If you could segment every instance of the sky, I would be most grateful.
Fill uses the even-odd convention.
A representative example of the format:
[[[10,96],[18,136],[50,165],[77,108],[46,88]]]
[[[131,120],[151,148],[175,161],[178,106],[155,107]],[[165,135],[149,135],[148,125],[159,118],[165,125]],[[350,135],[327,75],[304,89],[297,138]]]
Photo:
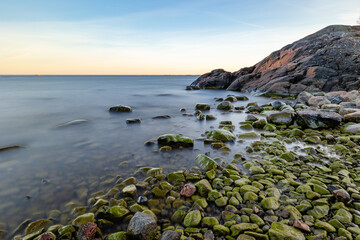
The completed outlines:
[[[360,0],[251,0],[129,0],[0,0],[0,74],[82,74],[97,75],[134,74],[138,75],[159,74],[201,74],[217,68],[222,68],[228,71],[235,71],[243,67],[254,65],[272,52],[322,28],[334,24],[355,25],[360,16]]]

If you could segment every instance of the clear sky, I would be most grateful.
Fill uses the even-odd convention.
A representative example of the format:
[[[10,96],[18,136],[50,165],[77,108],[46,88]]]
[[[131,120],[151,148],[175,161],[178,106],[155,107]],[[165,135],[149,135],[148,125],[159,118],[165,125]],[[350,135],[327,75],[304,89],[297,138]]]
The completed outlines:
[[[235,71],[242,67],[253,65],[272,52],[288,44],[331,24],[355,25],[360,15],[360,0],[240,0],[68,0],[0,0],[0,74],[200,74],[216,68],[223,68],[229,71]]]

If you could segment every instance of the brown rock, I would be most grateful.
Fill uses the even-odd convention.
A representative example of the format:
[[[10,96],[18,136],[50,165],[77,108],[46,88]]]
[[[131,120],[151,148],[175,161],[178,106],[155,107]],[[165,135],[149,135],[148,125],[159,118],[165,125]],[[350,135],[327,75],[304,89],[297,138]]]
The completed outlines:
[[[344,121],[347,122],[359,122],[360,124],[360,111],[356,111],[358,112],[355,112],[344,115]]]
[[[194,185],[190,183],[186,184],[185,184],[180,193],[183,196],[190,197],[196,192],[196,188],[195,185]]]
[[[311,232],[311,230],[309,226],[307,224],[300,220],[296,220],[293,225],[293,227],[297,228],[303,231],[310,232]]]
[[[333,195],[335,196],[336,200],[342,202],[347,203],[351,198],[349,194],[346,190],[342,189],[338,189],[338,190],[333,191]]]

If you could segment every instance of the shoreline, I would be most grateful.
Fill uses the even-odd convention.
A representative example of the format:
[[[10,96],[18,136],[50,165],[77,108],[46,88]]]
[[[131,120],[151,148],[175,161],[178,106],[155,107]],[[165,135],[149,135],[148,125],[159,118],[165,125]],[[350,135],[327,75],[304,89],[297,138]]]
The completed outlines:
[[[21,227],[28,229],[27,234],[23,239],[48,239],[54,235],[59,239],[68,239],[75,237],[88,240],[107,237],[107,239],[152,239],[185,239],[189,237],[196,239],[278,239],[286,237],[290,239],[316,239],[328,236],[332,238],[342,236],[360,239],[360,195],[358,186],[360,182],[358,166],[360,131],[353,134],[343,133],[353,125],[347,125],[340,121],[336,126],[326,127],[322,126],[319,130],[294,125],[290,105],[275,101],[262,107],[254,103],[247,106],[248,118],[240,127],[249,131],[234,137],[232,130],[237,127],[231,120],[231,102],[226,104],[220,111],[230,114],[227,121],[222,121],[218,129],[210,129],[202,140],[224,154],[234,154],[234,160],[228,165],[220,159],[214,159],[200,153],[194,162],[194,166],[200,166],[187,171],[164,174],[164,170],[160,168],[143,167],[136,171],[135,178],[119,179],[116,185],[106,192],[95,194],[88,202],[88,206],[76,207],[72,210],[77,216],[70,225],[64,226],[55,225],[47,219],[39,220]],[[170,154],[173,148],[190,147],[188,140],[173,138],[168,137],[170,142],[164,144],[158,141],[160,149]],[[246,153],[231,153],[231,142],[252,140],[251,146],[246,147]],[[197,109],[195,116],[200,120],[206,118],[206,110]],[[324,96],[311,96],[326,102],[317,105],[322,108],[333,103],[327,103]],[[328,112],[340,111],[340,104],[332,105]],[[257,114],[267,111],[267,120],[256,118]],[[134,223],[147,222],[149,228],[142,228]],[[300,143],[298,147],[289,150],[289,144]],[[227,100],[238,101],[237,96],[228,96]],[[277,114],[277,112],[286,112],[286,116]],[[182,190],[187,195],[180,198]],[[307,102],[312,97],[306,94]],[[252,131],[259,128],[260,134]],[[21,235],[17,235],[13,239],[19,239]],[[305,126],[314,126],[305,122]],[[306,108],[304,103],[299,108]]]

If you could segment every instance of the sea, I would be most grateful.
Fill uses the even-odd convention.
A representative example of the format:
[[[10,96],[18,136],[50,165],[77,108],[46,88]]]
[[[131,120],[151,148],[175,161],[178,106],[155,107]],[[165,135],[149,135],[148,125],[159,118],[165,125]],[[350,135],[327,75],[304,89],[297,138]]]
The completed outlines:
[[[54,223],[67,224],[73,218],[71,210],[74,206],[88,206],[88,200],[98,192],[108,190],[118,181],[134,175],[140,167],[162,167],[165,173],[172,171],[183,170],[196,166],[194,159],[199,153],[206,153],[212,157],[221,159],[226,162],[231,162],[235,153],[244,153],[246,144],[242,142],[232,143],[230,154],[215,150],[200,140],[196,140],[193,149],[178,149],[168,152],[159,152],[156,140],[159,135],[170,133],[179,134],[196,139],[204,138],[206,131],[219,127],[220,121],[231,120],[235,126],[234,134],[246,131],[239,128],[239,123],[245,120],[245,112],[228,113],[217,110],[215,98],[225,98],[228,94],[246,95],[250,100],[234,102],[234,106],[246,106],[249,102],[268,103],[269,99],[255,96],[251,93],[243,93],[220,90],[184,90],[199,76],[57,76],[0,76],[0,148],[15,146],[19,147],[5,151],[0,151],[0,229],[6,230],[9,236],[16,234],[15,230],[23,221],[50,218],[54,219]],[[199,121],[193,114],[196,103],[211,103],[211,110],[203,113],[214,115],[217,119],[213,121]],[[129,113],[110,113],[109,108],[120,104],[130,106],[134,110]],[[128,118],[140,118],[142,123],[132,124],[125,123]],[[170,115],[168,119],[156,119],[152,118],[161,115]],[[151,139],[156,143],[148,147],[143,144]],[[183,107],[186,111],[180,111]]]

